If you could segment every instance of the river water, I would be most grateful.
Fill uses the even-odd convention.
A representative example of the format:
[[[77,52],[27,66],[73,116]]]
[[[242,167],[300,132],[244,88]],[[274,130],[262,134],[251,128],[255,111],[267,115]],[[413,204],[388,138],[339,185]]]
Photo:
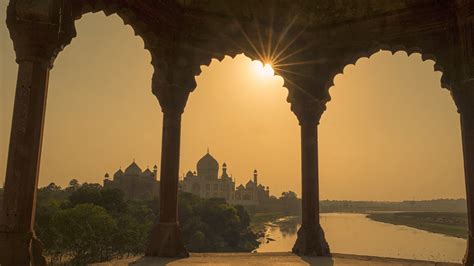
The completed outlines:
[[[466,240],[428,232],[404,226],[396,225],[373,221],[367,218],[365,214],[333,213],[328,214],[321,214],[321,223],[332,252],[337,253],[364,255],[387,257],[425,260],[445,262],[461,262],[466,248]],[[273,225],[267,227],[267,237],[276,241],[267,241],[261,244],[256,252],[286,252],[291,251],[296,238],[297,229],[301,226],[296,222],[286,223],[280,226]]]

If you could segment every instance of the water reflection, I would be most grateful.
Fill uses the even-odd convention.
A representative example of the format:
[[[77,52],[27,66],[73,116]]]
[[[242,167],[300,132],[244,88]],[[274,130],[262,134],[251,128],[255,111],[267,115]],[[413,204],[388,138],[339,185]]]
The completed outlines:
[[[279,229],[281,233],[284,238],[290,237],[295,236],[299,227],[299,225],[298,220],[289,218],[277,224]]]
[[[413,259],[452,262],[461,262],[466,246],[466,240],[432,233],[408,227],[388,224],[373,221],[369,219],[363,214],[337,214],[333,213],[321,215],[321,223],[323,227],[332,252],[339,253]],[[267,226],[267,236],[269,240],[262,244],[257,250],[257,252],[287,252],[291,250],[295,241],[297,230],[300,226],[298,220],[294,219],[284,219]]]

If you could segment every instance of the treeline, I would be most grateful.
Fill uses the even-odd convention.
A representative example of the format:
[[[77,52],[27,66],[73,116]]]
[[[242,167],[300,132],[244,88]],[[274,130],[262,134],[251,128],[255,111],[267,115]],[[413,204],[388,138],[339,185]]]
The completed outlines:
[[[253,214],[260,213],[278,213],[285,216],[296,216],[301,215],[301,199],[297,197],[296,193],[292,191],[286,191],[288,192],[283,192],[279,198],[272,196],[260,201],[259,205],[251,206],[245,206],[246,210]]]
[[[343,212],[351,212],[358,213],[378,211],[435,212],[450,212],[467,213],[466,199],[435,199],[433,200],[409,201],[390,202],[388,201],[362,201],[340,200],[324,200],[320,201],[320,213]],[[246,206],[247,210],[252,213],[281,213],[285,215],[301,215],[301,199],[297,197],[296,193],[289,191],[284,193],[278,198],[273,196],[269,199],[256,206]]]
[[[428,212],[456,212],[463,213],[467,212],[466,199],[436,199],[434,200],[410,201],[391,202],[373,201],[347,201],[325,200],[321,201],[320,204],[321,212],[359,212],[382,211],[405,211]]]
[[[148,241],[148,235],[159,214],[159,198],[148,201],[132,200],[125,201],[122,191],[114,189],[105,189],[98,184],[81,184],[73,179],[65,189],[52,184],[39,189],[37,206],[35,230],[45,248],[44,253],[53,264],[66,260],[72,264],[82,264],[109,260],[118,257],[142,254]],[[257,237],[250,229],[250,219],[248,214],[242,206],[229,205],[225,201],[217,199],[202,199],[187,193],[180,193],[179,198],[179,218],[185,244],[189,252],[228,252],[251,251],[258,247]]]

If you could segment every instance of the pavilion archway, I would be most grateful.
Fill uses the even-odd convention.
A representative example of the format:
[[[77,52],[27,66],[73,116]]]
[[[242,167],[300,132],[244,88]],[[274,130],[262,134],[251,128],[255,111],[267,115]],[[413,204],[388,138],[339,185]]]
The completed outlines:
[[[358,59],[356,65],[349,65],[344,68],[344,73],[335,77],[335,86],[330,89],[332,100],[327,103],[328,109],[323,115],[321,125],[322,129],[321,164],[325,164],[322,173],[332,180],[336,179],[343,190],[342,179],[353,189],[349,194],[360,200],[379,200],[374,195],[379,195],[385,200],[403,200],[385,193],[382,186],[398,186],[398,190],[406,191],[404,200],[414,197],[418,200],[431,197],[430,188],[436,191],[435,197],[441,194],[445,197],[460,197],[464,191],[464,181],[460,179],[462,175],[462,157],[458,116],[455,105],[449,91],[440,87],[441,71],[434,71],[434,60],[423,61],[421,54],[417,53],[408,56],[404,51],[393,54],[389,51],[382,50],[367,58]],[[346,166],[342,168],[353,172],[343,179],[343,171],[333,171],[330,167],[340,170],[342,165],[331,163],[340,161]],[[424,191],[415,191],[408,180],[402,175],[411,176],[414,181],[414,185]],[[344,195],[339,193],[332,188],[332,197],[345,199]],[[372,180],[373,190],[364,190],[368,180]],[[438,182],[451,185],[442,190]],[[423,176],[425,170],[427,176],[433,176],[433,181]],[[403,180],[408,184],[404,187],[401,182],[393,180]],[[407,154],[401,161],[399,154]],[[358,174],[364,181],[358,183]],[[363,171],[372,167],[375,171]],[[391,150],[398,155],[391,156]],[[431,166],[431,162],[440,162]],[[430,169],[439,169],[436,173]],[[421,186],[422,179],[426,186]],[[387,164],[383,168],[378,166]]]
[[[208,65],[212,58],[222,58],[226,55],[234,56],[242,52],[254,60],[267,61],[268,43],[280,47],[286,54],[275,69],[277,74],[285,78],[285,86],[289,91],[288,100],[300,124],[301,132],[302,204],[303,220],[293,252],[303,255],[330,255],[319,220],[318,125],[326,103],[330,99],[328,90],[334,77],[351,59],[358,57],[360,51],[370,51],[377,42],[393,46],[402,43],[410,47],[421,47],[425,53],[435,54],[438,62],[445,67],[442,82],[449,85],[461,116],[469,221],[469,242],[464,264],[471,265],[474,260],[474,111],[474,70],[473,25],[474,2],[470,0],[446,1],[429,0],[419,2],[403,1],[362,1],[355,5],[349,0],[324,2],[300,1],[293,3],[267,0],[255,1],[207,1],[125,1],[115,2],[91,0],[69,1],[43,0],[33,3],[27,0],[11,0],[8,10],[7,23],[14,45],[19,66],[17,89],[13,119],[0,233],[0,261],[7,265],[28,264],[32,261],[42,265],[41,247],[35,237],[32,225],[40,155],[47,85],[50,70],[57,55],[75,36],[74,21],[86,12],[102,10],[107,13],[116,13],[143,38],[146,49],[150,51],[153,64],[152,91],[158,99],[163,113],[163,131],[160,181],[162,189],[160,195],[160,219],[153,230],[146,255],[175,257],[188,255],[182,243],[177,218],[177,194],[179,170],[181,119],[189,94],[196,86],[195,76],[199,74],[201,65]],[[13,248],[14,252],[2,252]]]
[[[343,74],[335,77],[335,86],[330,89],[332,101],[327,103],[328,109],[322,116],[320,140],[321,191],[331,198],[366,200],[386,200],[390,201],[409,200],[423,200],[428,198],[461,197],[464,187],[460,133],[456,108],[448,90],[440,88],[441,71],[433,71],[440,68],[431,60],[424,62],[420,53],[416,53],[409,56],[404,52],[396,52],[393,56],[391,51],[382,50],[367,58],[358,59],[356,64],[346,66]],[[461,250],[449,252],[440,248],[440,254],[449,253],[450,259],[461,260]],[[361,235],[362,242],[376,240],[374,234]],[[386,245],[393,243],[392,250],[398,246],[388,237]],[[459,241],[447,242],[455,244],[459,250]],[[422,255],[414,251],[403,256],[415,254]],[[363,250],[370,253],[373,248]],[[335,234],[329,230],[327,234]]]
[[[209,67],[202,67],[202,73],[196,77],[198,86],[190,95],[183,117],[183,122],[181,164],[181,173],[183,177],[188,170],[194,171],[197,160],[205,154],[207,148],[221,166],[225,161],[229,175],[233,174],[236,179],[236,188],[241,182],[245,186],[246,182],[252,179],[253,170],[258,169],[260,173],[259,184],[271,184],[272,194],[285,190],[300,191],[300,180],[296,180],[288,187],[283,184],[283,176],[294,177],[299,175],[298,126],[297,121],[290,110],[290,106],[286,101],[288,90],[282,86],[283,82],[281,77],[266,74],[261,64],[241,54],[233,58],[227,56],[223,61],[213,60]],[[274,162],[283,160],[289,165],[286,167],[277,167]],[[280,119],[270,119],[276,116]]]
[[[82,182],[97,182],[98,174],[105,169],[116,170],[120,167],[126,167],[135,159],[143,167],[156,165],[161,143],[157,139],[161,138],[161,113],[150,88],[150,78],[153,72],[150,53],[144,49],[142,39],[134,35],[133,30],[128,26],[124,26],[122,19],[115,14],[107,17],[101,12],[85,15],[76,24],[78,35],[58,58],[52,71],[49,85],[39,182],[40,185],[47,185],[48,177],[56,177],[51,182],[65,183],[72,172]],[[113,167],[112,161],[122,163]],[[136,138],[137,132],[141,132],[140,138]],[[155,160],[146,160],[151,157]]]

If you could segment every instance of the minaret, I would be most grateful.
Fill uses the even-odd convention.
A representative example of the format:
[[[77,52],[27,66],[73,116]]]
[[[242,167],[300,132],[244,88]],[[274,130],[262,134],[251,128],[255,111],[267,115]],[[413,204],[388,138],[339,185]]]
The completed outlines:
[[[258,173],[256,169],[254,171],[254,183],[257,188],[258,183],[257,182]]]
[[[157,165],[155,164],[153,168],[153,172],[155,180],[157,180]]]
[[[222,175],[223,179],[224,177],[227,178],[228,178],[227,170],[227,166],[225,162],[224,162],[222,166],[222,171],[223,171]]]

